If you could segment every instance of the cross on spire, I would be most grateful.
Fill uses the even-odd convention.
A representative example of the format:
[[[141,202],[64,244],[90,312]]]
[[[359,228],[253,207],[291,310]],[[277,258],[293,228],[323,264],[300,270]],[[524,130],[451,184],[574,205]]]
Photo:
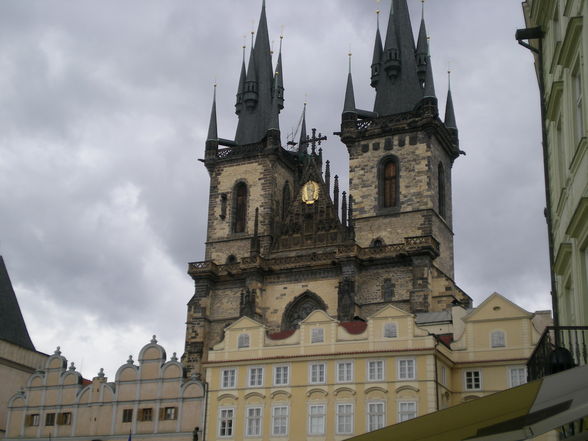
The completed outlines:
[[[327,140],[327,136],[324,136],[319,132],[317,137],[317,133],[316,135],[317,130],[316,128],[312,128],[312,136],[307,138],[305,141],[301,141],[301,144],[305,144],[306,145],[310,144],[311,148],[312,154],[316,154],[316,149],[317,145],[320,146],[322,142],[323,141]]]

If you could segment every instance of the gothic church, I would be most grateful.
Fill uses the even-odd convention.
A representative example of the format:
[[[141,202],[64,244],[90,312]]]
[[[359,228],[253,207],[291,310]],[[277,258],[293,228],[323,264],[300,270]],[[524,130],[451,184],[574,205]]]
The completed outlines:
[[[256,37],[247,62],[242,61],[235,106],[238,124],[234,140],[218,137],[215,96],[203,162],[211,176],[205,261],[190,263],[188,272],[195,282],[195,292],[188,304],[186,343],[183,361],[193,373],[200,373],[209,348],[221,340],[226,327],[244,315],[264,324],[268,333],[291,333],[309,313],[318,308],[341,322],[363,320],[389,304],[412,313],[442,311],[454,305],[471,306],[471,300],[454,282],[451,180],[452,164],[460,155],[457,129],[450,90],[443,121],[439,116],[424,18],[415,44],[406,0],[393,0],[384,41],[377,28],[371,70],[371,85],[377,90],[373,111],[356,109],[352,76],[349,71],[339,135],[349,154],[349,194],[340,191],[337,175],[332,180],[329,162],[324,160],[320,146],[325,137],[313,130],[309,136],[304,119],[298,144],[284,147],[279,120],[284,101],[281,48],[274,69],[264,1]]]

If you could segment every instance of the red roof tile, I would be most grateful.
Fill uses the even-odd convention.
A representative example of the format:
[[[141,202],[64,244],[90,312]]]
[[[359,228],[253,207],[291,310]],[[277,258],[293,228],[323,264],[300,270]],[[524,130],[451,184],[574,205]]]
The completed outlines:
[[[282,331],[275,333],[266,335],[271,339],[274,340],[280,340],[285,339],[289,337],[294,334],[295,330],[284,330],[286,331]]]
[[[354,320],[356,321],[342,322],[339,324],[344,327],[348,333],[356,335],[356,334],[360,334],[364,332],[365,331],[367,327],[367,323],[363,321],[358,320]]]

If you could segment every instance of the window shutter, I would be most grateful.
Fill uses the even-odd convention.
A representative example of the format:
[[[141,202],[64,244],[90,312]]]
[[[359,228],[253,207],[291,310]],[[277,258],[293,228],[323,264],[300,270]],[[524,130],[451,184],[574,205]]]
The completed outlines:
[[[165,407],[163,407],[159,409],[159,420],[165,420],[165,411],[166,413]]]

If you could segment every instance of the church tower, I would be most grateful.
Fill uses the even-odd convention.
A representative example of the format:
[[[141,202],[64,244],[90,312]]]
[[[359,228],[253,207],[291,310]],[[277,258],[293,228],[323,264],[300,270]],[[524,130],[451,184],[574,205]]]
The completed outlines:
[[[274,69],[272,60],[264,0],[258,30],[247,62],[243,54],[235,107],[239,119],[234,141],[218,137],[215,91],[203,162],[211,176],[205,261],[190,263],[188,272],[195,282],[195,292],[188,305],[186,343],[183,360],[194,373],[200,373],[209,348],[223,340],[224,328],[244,315],[264,324],[269,334],[290,332],[312,311],[319,308],[340,321],[363,320],[389,303],[411,312],[441,311],[457,301],[466,304],[471,300],[453,283],[453,246],[451,220],[451,166],[459,153],[453,108],[448,106],[445,122],[439,120],[424,19],[415,48],[406,0],[393,0],[384,46],[377,29],[371,80],[378,93],[373,112],[356,109],[352,78],[349,71],[340,136],[349,153],[349,194],[340,191],[337,175],[332,181],[329,161],[323,161],[321,143],[327,139],[314,129],[308,135],[304,108],[299,142],[282,146],[279,117],[285,103],[281,47]]]

